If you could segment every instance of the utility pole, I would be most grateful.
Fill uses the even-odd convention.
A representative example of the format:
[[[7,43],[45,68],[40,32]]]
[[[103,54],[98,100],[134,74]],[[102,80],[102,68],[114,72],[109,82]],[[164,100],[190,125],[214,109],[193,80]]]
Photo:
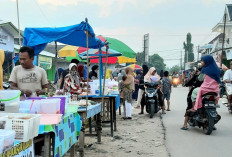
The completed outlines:
[[[144,63],[147,64],[148,64],[149,58],[149,34],[145,34],[144,37]]]
[[[224,23],[223,36],[222,47],[221,60],[220,66],[222,69],[222,66],[223,54],[224,48],[225,34],[226,18],[226,13],[225,11],[224,18]]]
[[[180,67],[182,71],[182,51],[181,51],[180,63]]]
[[[199,60],[199,46],[198,44],[198,48],[197,59],[197,63]]]

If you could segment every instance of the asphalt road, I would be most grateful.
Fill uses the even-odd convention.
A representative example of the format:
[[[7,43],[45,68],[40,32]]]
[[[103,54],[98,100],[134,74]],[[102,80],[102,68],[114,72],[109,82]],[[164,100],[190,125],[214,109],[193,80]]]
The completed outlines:
[[[189,126],[189,130],[185,131],[180,129],[182,127],[184,120],[184,115],[187,104],[186,100],[188,91],[188,88],[179,86],[177,88],[173,88],[173,91],[171,95],[171,111],[167,111],[167,115],[163,115],[163,122],[166,129],[166,145],[171,157],[204,157],[202,156],[209,157],[232,157],[232,114],[230,114],[225,106],[221,103],[224,99],[220,99],[219,103],[221,107],[217,109],[218,113],[221,115],[222,119],[215,125],[217,129],[216,131],[213,131],[211,135],[205,135],[202,128],[200,129],[197,127],[194,128]]]

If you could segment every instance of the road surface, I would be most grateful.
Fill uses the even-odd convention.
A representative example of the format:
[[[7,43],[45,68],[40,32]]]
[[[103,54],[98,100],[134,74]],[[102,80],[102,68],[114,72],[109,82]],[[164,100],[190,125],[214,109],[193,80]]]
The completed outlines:
[[[189,126],[189,130],[185,131],[180,129],[182,127],[184,120],[184,115],[187,104],[186,100],[188,91],[188,88],[179,86],[177,88],[173,88],[173,91],[171,95],[171,111],[167,111],[167,115],[163,115],[163,122],[166,129],[166,145],[171,157],[204,157],[202,156],[211,157],[232,157],[232,114],[230,114],[225,106],[220,103],[224,100],[219,100],[220,108],[216,110],[221,115],[222,119],[216,124],[217,130],[213,131],[211,135],[205,135],[202,128],[200,129],[197,127],[194,128]]]

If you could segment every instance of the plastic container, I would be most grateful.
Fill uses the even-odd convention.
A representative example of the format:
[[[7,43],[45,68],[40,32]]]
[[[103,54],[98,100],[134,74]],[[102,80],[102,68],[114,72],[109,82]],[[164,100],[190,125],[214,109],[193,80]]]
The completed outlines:
[[[78,112],[78,110],[79,106],[77,105],[68,105],[66,108],[66,113],[74,113]]]
[[[62,114],[41,114],[40,120],[40,124],[43,125],[51,125],[60,123],[62,116]]]
[[[4,111],[1,112],[5,112],[18,113],[19,111],[19,104],[21,92],[20,90],[0,90],[0,102],[1,102],[5,104]]]
[[[66,97],[60,97],[56,96],[58,97],[50,97],[47,99],[60,99],[60,113],[63,114],[65,113]]]
[[[15,137],[15,133],[16,134],[14,130],[0,130],[0,139],[3,139],[4,140],[3,145],[3,151],[7,151],[8,150],[12,147],[14,146]]]
[[[1,123],[3,127],[4,125],[4,129],[9,130],[13,130],[16,132],[15,139],[17,141],[22,142],[26,142],[31,139],[37,136],[38,136],[39,127],[40,123],[39,124],[40,115],[24,114],[12,114],[8,113],[8,114],[1,113],[0,116],[0,125]],[[1,124],[0,126],[1,128]]]

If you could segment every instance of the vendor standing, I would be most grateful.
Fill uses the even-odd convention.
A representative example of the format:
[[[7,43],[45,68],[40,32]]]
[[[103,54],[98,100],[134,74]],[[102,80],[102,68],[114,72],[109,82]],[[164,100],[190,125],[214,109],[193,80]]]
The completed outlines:
[[[9,81],[11,82],[11,89],[21,90],[23,96],[24,94],[28,97],[34,96],[37,95],[44,95],[46,91],[45,90],[48,86],[47,75],[45,70],[37,66],[33,66],[34,56],[34,51],[32,48],[28,47],[21,47],[19,51],[19,61],[21,65],[19,65],[13,68]]]

